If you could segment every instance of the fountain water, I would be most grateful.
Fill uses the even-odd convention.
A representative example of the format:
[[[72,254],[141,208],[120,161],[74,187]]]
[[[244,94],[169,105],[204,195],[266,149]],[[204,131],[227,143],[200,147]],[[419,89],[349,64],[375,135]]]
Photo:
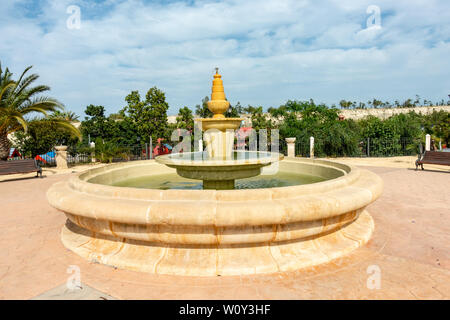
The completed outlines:
[[[251,151],[233,151],[234,140],[235,136],[235,130],[239,128],[243,119],[239,118],[225,118],[224,114],[228,109],[230,104],[226,99],[224,91],[223,82],[217,68],[213,81],[211,99],[208,103],[209,110],[213,113],[213,117],[208,119],[197,119],[202,125],[202,130],[205,131],[204,136],[207,151],[194,153],[178,153],[157,157],[155,161],[176,169],[178,174],[184,178],[203,180],[203,189],[210,189],[221,190],[234,189],[236,179],[243,179],[259,175],[263,167],[283,159],[283,155],[273,152]]]

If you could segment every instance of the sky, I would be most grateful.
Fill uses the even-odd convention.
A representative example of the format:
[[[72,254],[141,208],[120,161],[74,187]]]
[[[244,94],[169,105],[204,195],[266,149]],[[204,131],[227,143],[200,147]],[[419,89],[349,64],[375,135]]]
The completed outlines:
[[[450,93],[450,0],[237,0],[224,1],[64,0],[3,0],[0,9],[0,62],[17,76],[29,65],[40,75],[39,84],[49,85],[52,89],[49,95],[63,102],[68,109],[83,117],[88,104],[103,105],[109,114],[118,111],[125,106],[124,97],[133,90],[139,90],[143,97],[149,88],[156,86],[165,92],[170,108],[168,114],[176,114],[183,105],[194,109],[211,90],[211,82],[215,67],[219,67],[223,78],[227,99],[233,104],[276,107],[290,99],[303,100],[313,98],[317,103],[338,104],[341,99],[365,102],[373,98],[388,100],[414,98],[416,94],[433,101],[447,100]]]

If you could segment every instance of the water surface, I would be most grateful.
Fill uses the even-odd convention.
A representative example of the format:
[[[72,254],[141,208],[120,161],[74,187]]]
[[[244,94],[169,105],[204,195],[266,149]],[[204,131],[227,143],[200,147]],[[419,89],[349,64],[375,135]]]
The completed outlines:
[[[187,179],[179,176],[175,173],[171,173],[169,174],[165,174],[146,176],[123,180],[112,184],[113,186],[142,188],[149,189],[154,189],[169,190],[173,189],[186,190],[202,190],[202,181]],[[327,179],[315,176],[280,171],[274,175],[263,175],[256,177],[236,180],[235,185],[236,189],[252,189],[267,188],[284,187],[298,185],[309,184],[323,181]]]

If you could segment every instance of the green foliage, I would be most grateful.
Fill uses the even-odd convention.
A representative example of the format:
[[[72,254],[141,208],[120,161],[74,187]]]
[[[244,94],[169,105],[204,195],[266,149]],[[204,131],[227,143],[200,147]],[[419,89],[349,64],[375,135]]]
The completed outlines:
[[[359,121],[360,129],[360,135],[363,142],[370,138],[370,155],[375,156],[404,154],[415,154],[418,150],[418,145],[424,137],[421,127],[421,123],[424,118],[414,112],[406,114],[401,114],[395,115],[385,120],[381,120],[373,116],[368,117]]]
[[[148,90],[145,100],[141,100],[140,94],[136,91],[131,92],[125,99],[128,105],[117,114],[112,114],[107,118],[105,114],[105,108],[101,106],[88,105],[85,111],[86,115],[81,127],[83,134],[84,140],[88,142],[88,136],[93,141],[100,137],[105,143],[111,141],[119,145],[146,144],[151,136],[154,142],[159,137],[167,138],[169,135],[169,127],[167,121],[167,113],[168,105],[165,101],[165,94],[160,90],[155,87]]]
[[[245,113],[244,112],[244,108],[241,106],[240,102],[237,102],[235,106],[230,105],[230,107],[225,114],[225,117],[228,118],[239,118],[241,114]]]
[[[169,106],[165,100],[165,93],[157,88],[154,87],[149,89],[144,100],[142,100],[138,91],[131,92],[124,100],[129,104],[123,109],[123,114],[130,118],[135,127],[139,137],[144,141],[148,141],[151,136],[154,142],[157,138],[168,137],[169,133],[168,131],[167,112]]]
[[[185,107],[179,109],[179,111],[178,115],[176,119],[176,128],[180,128],[189,130],[193,130],[194,126],[194,120],[192,112],[189,108],[185,106]]]
[[[15,137],[14,147],[18,148],[22,154],[30,157],[34,157],[40,154],[44,154],[54,149],[54,146],[63,144],[68,145],[75,145],[79,140],[75,137],[67,130],[59,125],[58,122],[51,119],[35,119],[28,122],[28,128],[27,132],[23,131],[23,130],[16,132]]]
[[[268,129],[272,127],[272,124],[270,120],[263,111],[263,109],[261,106],[257,107],[254,107],[249,105],[249,106],[243,109],[244,112],[250,114],[251,116],[252,124],[252,128],[258,131],[261,129]]]
[[[344,100],[341,100],[339,104],[340,104],[341,108],[345,109],[349,109],[353,104],[353,102]]]
[[[75,112],[69,111],[64,111],[56,110],[56,111],[52,113],[51,117],[54,118],[61,119],[70,122],[78,122],[79,116],[74,113]]]
[[[196,105],[195,112],[196,115],[200,118],[209,118],[213,117],[213,113],[208,109],[207,101],[208,102],[210,97],[206,96],[202,100],[202,104],[200,105]],[[230,106],[226,113],[224,114],[226,118],[236,118],[240,117],[241,114],[245,112],[243,107],[241,106],[240,102],[237,102],[235,106],[234,106],[230,104]]]
[[[40,78],[37,74],[26,75],[32,67],[26,68],[17,81],[12,79],[12,74],[7,68],[4,73],[0,63],[0,160],[6,160],[9,154],[10,143],[8,139],[8,135],[19,131],[27,132],[29,128],[29,122],[26,117],[31,114],[38,113],[42,114],[46,117],[49,113],[65,109],[61,103],[53,98],[40,95],[50,90],[49,86],[39,85],[32,87],[33,83]],[[80,133],[76,128],[72,126],[68,120],[61,117],[61,113],[53,115],[52,122],[55,130],[59,128],[63,128],[73,136],[80,137]]]
[[[435,111],[429,115],[425,116],[425,120],[423,125],[425,133],[429,134],[441,141],[448,146],[450,141],[450,113],[441,110],[440,112]]]
[[[305,155],[309,152],[309,139],[312,135],[315,139],[315,155],[320,156],[339,156],[352,155],[358,153],[358,140],[357,125],[352,121],[338,121],[338,113],[336,108],[329,108],[323,104],[316,105],[313,100],[307,101],[289,101],[285,104],[276,109],[271,107],[270,113],[277,118],[281,116],[285,119],[279,126],[280,134],[280,139],[284,139],[288,137],[296,137],[298,142],[299,148],[298,152]]]
[[[114,120],[105,116],[105,108],[102,106],[88,105],[85,111],[86,116],[84,121],[82,122],[81,129],[83,136],[83,141],[88,141],[89,135],[92,142],[98,137],[107,140],[111,139],[118,136],[118,128]]]
[[[115,123],[116,130],[113,138],[118,144],[122,145],[139,144],[144,144],[150,140],[143,140],[139,134],[134,122],[130,117],[126,117],[122,120],[116,120]]]
[[[269,138],[271,128],[279,128],[281,141],[288,137],[297,137],[297,152],[303,155],[309,154],[309,139],[312,135],[315,139],[315,155],[320,157],[325,156],[363,156],[370,149],[370,156],[414,154],[420,142],[423,142],[426,133],[432,134],[434,139],[440,139],[448,145],[450,117],[448,112],[438,112],[425,116],[413,112],[393,116],[385,120],[371,117],[356,121],[349,119],[340,121],[338,109],[333,105],[331,108],[324,104],[316,104],[313,100],[305,101],[290,100],[277,108],[269,108],[269,114],[264,112],[262,107],[249,106],[244,108],[238,103],[226,112],[225,117],[238,117],[244,113],[250,114],[253,128],[257,131],[268,128]],[[113,153],[118,157],[127,150],[115,150],[107,144],[114,142],[116,145],[129,146],[137,143],[144,144],[151,135],[154,142],[159,138],[170,139],[170,134],[174,129],[179,128],[191,130],[194,124],[192,111],[187,107],[180,108],[177,118],[176,124],[167,124],[165,94],[155,87],[150,89],[143,101],[138,92],[134,91],[126,97],[128,106],[116,114],[105,117],[105,109],[101,106],[88,106],[86,110],[87,117],[82,125],[84,137],[89,132],[92,139],[99,136],[105,142],[101,153],[108,156],[101,156],[109,162]],[[365,109],[369,108],[392,107],[391,103],[373,99],[366,103],[342,100],[339,104],[341,108]],[[213,117],[207,106],[209,98],[205,97],[195,109],[196,116],[204,118]],[[403,102],[394,102],[398,107],[419,105],[421,101],[418,95],[415,100],[409,98]],[[366,146],[369,139],[370,147]]]
[[[110,141],[104,142],[101,138],[97,137],[95,141],[95,155],[96,159],[103,163],[112,163],[114,159],[120,159],[124,160],[128,158],[128,153],[126,148],[119,145],[115,141]]]
[[[200,105],[196,105],[195,112],[196,115],[200,118],[209,118],[213,117],[213,114],[208,108],[207,102],[209,101],[209,97],[207,96],[206,95],[204,99],[202,99],[202,104]]]

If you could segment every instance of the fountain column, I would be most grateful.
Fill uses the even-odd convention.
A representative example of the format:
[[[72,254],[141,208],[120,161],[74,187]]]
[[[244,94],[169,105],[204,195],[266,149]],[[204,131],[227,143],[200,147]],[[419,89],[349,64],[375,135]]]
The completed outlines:
[[[213,117],[208,119],[198,119],[202,124],[202,131],[204,131],[204,141],[206,145],[207,154],[209,159],[226,160],[232,160],[232,156],[234,147],[235,130],[239,128],[242,120],[241,118],[227,118],[223,115],[228,109],[230,105],[226,98],[223,83],[217,67],[214,76],[211,93],[211,99],[208,103],[208,109],[213,113]],[[225,189],[234,189],[234,179],[224,180],[224,176],[217,180],[203,179],[203,189],[214,189],[218,190]]]
[[[262,168],[283,159],[283,155],[278,153],[252,150],[250,151],[240,150],[238,151],[234,150],[235,130],[239,128],[243,119],[239,118],[226,118],[224,114],[231,104],[226,100],[222,79],[217,67],[213,81],[211,99],[208,103],[208,107],[214,116],[206,119],[195,119],[196,123],[201,123],[201,128],[204,133],[203,139],[206,144],[207,152],[200,151],[192,153],[174,153],[155,158],[157,162],[162,163],[177,170],[177,175],[190,179],[203,180],[203,189],[224,190],[234,189],[235,185],[235,180],[253,177],[260,175]]]
[[[211,100],[207,102],[208,108],[213,114],[213,118],[207,119],[198,119],[202,124],[202,129],[204,132],[204,139],[207,149],[208,157],[212,159],[230,159],[233,151],[234,144],[235,130],[239,128],[241,123],[242,119],[238,118],[225,118],[224,113],[228,110],[230,103],[226,100],[223,83],[221,76],[218,72],[218,68],[216,68],[216,73],[214,76],[212,87]]]

